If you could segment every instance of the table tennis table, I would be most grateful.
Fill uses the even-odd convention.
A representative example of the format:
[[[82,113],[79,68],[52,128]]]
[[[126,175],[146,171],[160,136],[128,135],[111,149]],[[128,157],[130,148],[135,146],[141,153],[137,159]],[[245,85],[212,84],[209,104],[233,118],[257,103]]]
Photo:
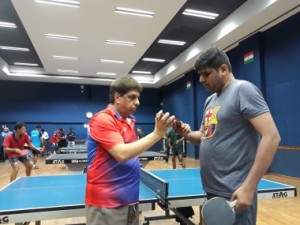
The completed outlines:
[[[46,164],[66,164],[67,167],[74,172],[83,171],[83,170],[87,163],[87,153],[83,153],[75,154],[70,153],[68,154],[54,154],[46,158],[45,161]],[[143,167],[145,167],[148,162],[152,160],[162,160],[166,161],[168,155],[153,151],[144,151],[139,157],[140,160]]]
[[[60,153],[66,154],[67,153],[71,153],[75,154],[82,153],[86,153],[87,151],[87,146],[85,145],[73,145],[75,146],[61,147],[60,149]]]
[[[6,223],[16,223],[17,225],[24,224],[25,221],[36,221],[36,224],[40,224],[42,220],[56,219],[85,216],[85,209],[84,200],[86,181],[86,174],[74,174],[70,175],[40,176],[25,177],[21,177],[9,184],[0,191],[0,221]],[[139,204],[140,211],[144,211],[155,210],[157,205],[167,211],[175,209],[179,207],[194,206],[201,206],[206,200],[206,196],[201,186],[200,173],[200,168],[191,168],[189,169],[182,169],[152,170],[148,171],[141,169],[140,195]],[[262,179],[259,184],[258,189],[258,195],[259,199],[264,199],[292,197],[297,195],[296,187]],[[145,218],[146,225],[154,218]]]

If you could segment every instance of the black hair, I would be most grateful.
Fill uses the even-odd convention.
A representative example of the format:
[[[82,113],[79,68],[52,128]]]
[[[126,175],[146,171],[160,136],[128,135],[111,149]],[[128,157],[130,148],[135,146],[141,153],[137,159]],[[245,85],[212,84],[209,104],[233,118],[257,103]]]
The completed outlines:
[[[21,129],[22,127],[26,127],[26,124],[23,122],[18,122],[16,123],[14,129],[15,127],[15,130]]]
[[[228,65],[227,66],[230,73],[232,70],[231,64],[229,59],[225,52],[224,51],[217,48],[218,47],[213,47],[211,48],[210,48],[201,53],[199,57],[196,61],[194,66],[196,71],[198,72],[200,68],[208,67],[216,69],[216,70],[219,69],[222,64]]]

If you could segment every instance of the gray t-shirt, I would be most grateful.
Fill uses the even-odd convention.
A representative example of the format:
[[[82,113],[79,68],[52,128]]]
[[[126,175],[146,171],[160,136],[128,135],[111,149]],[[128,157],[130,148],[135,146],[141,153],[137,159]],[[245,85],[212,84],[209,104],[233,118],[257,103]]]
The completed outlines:
[[[205,128],[200,147],[201,176],[204,190],[209,193],[230,198],[232,194],[243,182],[246,178],[254,162],[260,138],[258,133],[248,120],[269,111],[269,109],[259,89],[250,82],[238,80],[235,80],[226,87],[218,97],[217,93],[212,95],[206,100],[202,124]]]

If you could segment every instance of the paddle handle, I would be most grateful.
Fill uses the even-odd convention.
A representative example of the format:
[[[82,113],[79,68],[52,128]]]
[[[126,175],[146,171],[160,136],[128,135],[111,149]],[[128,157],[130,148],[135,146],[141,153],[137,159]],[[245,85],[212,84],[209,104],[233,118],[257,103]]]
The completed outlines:
[[[228,203],[231,208],[234,208],[236,206],[237,202],[237,200],[235,200],[233,201]]]

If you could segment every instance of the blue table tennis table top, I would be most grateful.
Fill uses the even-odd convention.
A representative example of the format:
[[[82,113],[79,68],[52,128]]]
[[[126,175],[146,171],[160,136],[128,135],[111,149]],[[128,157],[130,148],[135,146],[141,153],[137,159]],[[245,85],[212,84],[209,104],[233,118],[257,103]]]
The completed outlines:
[[[33,221],[47,219],[54,219],[84,216],[84,200],[86,181],[86,174],[75,174],[73,175],[60,175],[21,177],[0,190],[0,217],[8,217],[10,222],[16,222]],[[200,173],[200,168],[190,168],[192,169],[162,170],[149,170],[150,173],[168,182],[169,186],[168,201],[170,208],[189,206],[202,205],[205,201],[205,194],[201,186]],[[295,197],[297,193],[295,187],[267,180],[262,179],[258,185],[259,198]],[[154,192],[142,182],[140,184],[140,208],[142,211],[155,209],[155,204],[157,201],[157,194]]]

